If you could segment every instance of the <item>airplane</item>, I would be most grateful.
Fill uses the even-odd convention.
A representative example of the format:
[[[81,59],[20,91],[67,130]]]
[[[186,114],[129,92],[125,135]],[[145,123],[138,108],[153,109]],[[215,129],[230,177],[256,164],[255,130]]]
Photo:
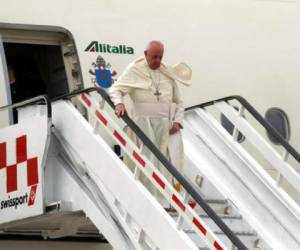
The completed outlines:
[[[212,206],[228,211],[237,210],[245,220],[247,230],[241,229],[243,236],[250,233],[251,248],[256,249],[288,249],[292,246],[300,246],[299,233],[299,163],[297,159],[300,148],[300,135],[298,111],[299,51],[298,25],[300,6],[299,1],[276,0],[180,1],[97,0],[77,1],[63,0],[43,1],[0,1],[0,83],[0,118],[0,139],[0,151],[3,143],[24,128],[29,116],[49,132],[40,134],[40,148],[56,154],[55,145],[64,149],[67,164],[76,166],[76,156],[70,158],[73,149],[58,145],[78,141],[71,137],[67,140],[67,133],[62,123],[61,128],[65,134],[55,133],[45,122],[39,121],[38,114],[46,120],[44,105],[36,105],[32,109],[21,108],[20,117],[9,105],[36,98],[44,95],[53,100],[78,92],[76,99],[72,99],[72,108],[59,102],[53,106],[52,113],[61,114],[60,118],[73,119],[89,131],[81,117],[86,117],[93,127],[99,116],[93,116],[88,109],[101,110],[101,102],[110,86],[116,81],[129,63],[143,55],[147,43],[152,40],[160,40],[165,46],[164,61],[171,66],[181,61],[192,67],[193,74],[191,86],[179,86],[186,110],[185,149],[190,155],[186,158],[187,165],[194,166],[184,174],[189,175],[194,188],[200,192],[208,191],[223,201]],[[51,183],[46,181],[36,195],[43,200],[48,187],[51,191],[51,202],[41,202],[33,215],[27,210],[16,216],[17,206],[11,205],[12,198],[1,189],[0,213],[3,219],[0,223],[0,249],[86,249],[121,249],[120,245],[129,243],[122,249],[171,249],[155,232],[154,228],[142,228],[138,236],[126,236],[131,240],[125,241],[122,232],[114,239],[115,225],[103,219],[104,231],[99,233],[85,218],[98,223],[92,208],[86,210],[84,217],[80,211],[68,214],[70,202],[54,203]],[[194,236],[187,236],[177,232],[172,224],[145,190],[133,189],[138,184],[128,177],[128,189],[132,188],[134,197],[146,196],[144,203],[149,205],[156,217],[166,221],[161,228],[171,228],[170,235],[178,235],[178,246],[189,246],[194,250]],[[230,147],[232,155],[228,162],[238,162],[237,166],[252,165],[246,170],[232,170],[222,174],[235,184],[237,172],[248,180],[230,188],[218,175],[214,166],[221,166],[220,156],[225,157],[225,147]],[[91,138],[89,145],[102,145],[104,149],[119,148],[107,130],[95,125],[94,129],[106,142],[105,146],[86,131],[86,138]],[[259,200],[266,199],[268,205],[261,203],[253,205],[253,211],[256,207],[259,214],[252,214],[245,207],[255,201],[245,200],[246,191],[235,193],[234,189],[246,190],[247,181],[252,181],[257,190],[252,190],[251,194]],[[44,224],[60,220],[66,225],[56,232],[54,228],[40,230],[30,224],[38,223],[41,213],[51,218]],[[209,148],[207,141],[212,140],[211,145],[218,153],[218,157],[211,155],[211,162],[205,158],[197,159],[196,143],[203,143],[203,148]],[[199,249],[229,249],[224,242],[218,248],[209,239],[219,240],[217,230],[208,228],[209,237],[201,240],[207,243]],[[272,232],[262,226],[261,219],[265,216],[271,225],[285,225],[274,235],[285,235],[280,238],[270,236]],[[86,94],[80,90],[99,87],[105,90],[102,95],[90,94],[89,99],[78,100]],[[44,174],[40,183],[58,173],[69,178],[70,189],[76,186],[69,175],[61,170]],[[51,211],[46,215],[47,206],[63,212],[62,217],[52,217]],[[262,206],[272,205],[278,208],[269,218]],[[31,188],[26,194],[20,193],[20,202],[30,202]],[[40,152],[43,172],[47,167],[47,156]],[[113,204],[122,200],[110,201],[108,193],[120,192],[113,189],[102,194]],[[76,219],[83,224],[82,234],[76,232]],[[7,180],[0,164],[1,186]],[[280,245],[279,240],[291,239],[291,245]],[[81,198],[87,195],[83,190],[84,181],[79,185]],[[223,195],[218,193],[212,182],[218,183]],[[102,208],[103,204],[87,202],[88,206],[98,206]],[[99,182],[114,184],[112,180],[102,180],[97,176]],[[280,215],[286,222],[272,222]],[[210,166],[210,170],[195,168],[199,165]],[[118,158],[107,151],[117,166]],[[201,129],[212,134],[210,138],[202,134]],[[116,125],[124,126],[124,122],[117,118]],[[118,179],[127,181],[127,172]],[[112,112],[107,103],[104,108],[105,112]],[[120,207],[133,206],[123,201]],[[92,182],[90,188],[101,189]],[[56,139],[47,139],[54,132]],[[230,205],[222,203],[226,199],[230,200]],[[283,212],[286,205],[291,209],[287,212]],[[58,116],[52,120],[60,124]],[[257,170],[260,164],[265,172]],[[62,185],[56,179],[52,184]],[[22,87],[13,88],[15,82]],[[14,156],[8,156],[7,161],[12,160]],[[251,109],[243,108],[250,103]],[[230,133],[223,133],[222,127]],[[232,101],[230,108],[225,105]],[[178,221],[187,216],[183,214]],[[129,149],[122,148],[122,153]],[[205,112],[211,111],[209,117]],[[249,155],[253,155],[255,161]]]

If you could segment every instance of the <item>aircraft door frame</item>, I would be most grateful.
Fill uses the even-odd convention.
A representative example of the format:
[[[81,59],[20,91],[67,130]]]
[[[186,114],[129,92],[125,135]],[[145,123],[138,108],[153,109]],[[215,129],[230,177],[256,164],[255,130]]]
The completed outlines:
[[[11,93],[9,84],[8,73],[7,65],[4,48],[1,32],[0,34],[0,107],[11,104],[12,102],[11,97]],[[11,124],[12,124],[12,111],[10,110],[0,111],[0,128],[7,126]]]

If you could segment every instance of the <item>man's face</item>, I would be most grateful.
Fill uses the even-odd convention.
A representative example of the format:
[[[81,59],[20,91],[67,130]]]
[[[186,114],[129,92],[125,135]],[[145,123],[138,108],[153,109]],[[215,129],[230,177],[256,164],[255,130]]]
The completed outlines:
[[[153,45],[144,52],[146,60],[150,69],[154,70],[159,68],[161,63],[162,57],[163,59],[163,54],[164,52],[163,47],[160,46],[155,44],[156,45]]]

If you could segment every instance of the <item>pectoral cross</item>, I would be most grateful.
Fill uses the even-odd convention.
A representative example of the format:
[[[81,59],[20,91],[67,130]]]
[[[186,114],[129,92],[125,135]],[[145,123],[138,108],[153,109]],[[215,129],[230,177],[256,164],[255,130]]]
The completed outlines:
[[[161,94],[158,90],[157,88],[156,91],[154,94],[156,96],[157,100],[158,101],[159,101],[159,97]]]

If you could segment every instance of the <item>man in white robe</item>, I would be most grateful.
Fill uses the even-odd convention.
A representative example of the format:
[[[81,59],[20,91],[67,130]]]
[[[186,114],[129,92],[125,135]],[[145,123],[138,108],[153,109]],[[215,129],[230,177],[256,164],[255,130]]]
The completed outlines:
[[[128,94],[133,102],[133,110],[132,118],[143,131],[178,170],[182,173],[183,165],[183,145],[180,130],[182,127],[184,109],[177,85],[178,82],[187,85],[191,77],[191,69],[186,65],[182,63],[176,65],[172,67],[165,65],[162,61],[164,51],[164,47],[162,43],[158,41],[151,41],[144,52],[145,57],[140,58],[131,63],[111,88],[109,93],[111,98],[115,105],[115,112],[117,116],[122,116],[127,111],[123,102],[123,96]],[[176,189],[180,191],[180,185],[173,179],[169,173],[149,151],[132,133],[129,133],[131,138],[141,149],[143,154],[145,154]]]

